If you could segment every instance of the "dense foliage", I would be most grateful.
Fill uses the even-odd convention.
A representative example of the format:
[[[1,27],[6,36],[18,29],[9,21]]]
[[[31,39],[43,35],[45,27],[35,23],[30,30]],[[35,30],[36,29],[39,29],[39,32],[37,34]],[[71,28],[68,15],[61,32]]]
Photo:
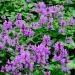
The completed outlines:
[[[75,3],[73,2],[75,1],[68,0],[71,2],[69,7],[67,3],[65,6],[66,0],[62,1],[58,0],[51,0],[53,1],[45,0],[25,0],[2,0],[0,4],[0,75],[75,75],[75,49],[75,11],[75,7],[70,6]]]

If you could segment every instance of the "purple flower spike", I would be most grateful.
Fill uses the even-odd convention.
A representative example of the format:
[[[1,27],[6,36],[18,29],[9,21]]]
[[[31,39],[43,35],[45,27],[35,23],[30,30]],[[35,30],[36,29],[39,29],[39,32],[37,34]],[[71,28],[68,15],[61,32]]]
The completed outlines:
[[[46,16],[42,15],[40,18],[40,24],[46,24],[47,18]]]
[[[43,40],[43,44],[44,44],[48,46],[50,46],[51,45],[50,36],[44,35]]]

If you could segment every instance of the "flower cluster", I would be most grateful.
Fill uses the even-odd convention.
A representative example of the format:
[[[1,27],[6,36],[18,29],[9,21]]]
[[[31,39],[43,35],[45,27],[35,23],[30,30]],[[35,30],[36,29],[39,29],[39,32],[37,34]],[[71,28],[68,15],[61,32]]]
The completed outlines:
[[[49,75],[52,73],[48,70],[46,71],[44,67],[50,65],[49,59],[50,60],[50,56],[51,54],[54,56],[51,59],[53,59],[58,62],[59,62],[60,65],[62,65],[62,71],[69,71],[69,69],[66,65],[66,63],[69,63],[70,61],[68,57],[69,56],[68,52],[65,48],[64,43],[58,41],[56,36],[52,37],[57,32],[59,33],[65,33],[67,32],[66,27],[70,28],[71,30],[74,25],[75,21],[73,18],[71,18],[68,20],[68,24],[64,18],[64,14],[61,12],[65,9],[64,8],[62,5],[52,6],[46,7],[46,4],[44,2],[40,2],[36,4],[35,13],[36,11],[39,16],[37,21],[34,20],[36,19],[32,17],[35,15],[29,13],[27,16],[28,17],[24,20],[22,19],[23,15],[20,13],[19,12],[16,16],[16,19],[15,24],[13,21],[7,20],[7,16],[1,17],[5,19],[4,20],[2,27],[2,32],[0,32],[0,50],[6,50],[6,51],[15,55],[12,60],[11,58],[12,56],[9,58],[5,64],[1,66],[1,72],[9,72],[13,74],[14,75],[22,75],[22,72],[25,75],[34,75],[34,72],[37,68],[37,70],[41,70],[42,69],[44,75]],[[39,34],[39,33],[37,33],[37,30],[41,29],[40,34],[41,34],[44,34],[39,36],[43,36],[42,37],[42,41],[37,45],[34,41],[34,39],[36,36],[35,32],[36,33]],[[69,44],[74,43],[72,37],[67,37],[67,35],[66,34],[67,39],[66,37],[65,40],[66,44]],[[53,30],[56,31],[55,33],[54,32],[51,36],[51,32],[49,32]],[[50,51],[52,47],[54,47],[54,50],[52,51]],[[32,0],[27,0],[25,1],[29,2]],[[47,33],[45,33],[45,30],[47,30]],[[13,45],[16,48],[12,48]],[[30,19],[33,18],[33,20]],[[56,37],[56,39],[53,38]],[[38,40],[37,38],[36,41]],[[28,43],[26,42],[29,41]],[[32,43],[33,42],[34,42],[34,44]],[[41,37],[37,37],[39,38]],[[52,53],[53,52],[53,55]]]
[[[64,48],[64,44],[62,43],[56,42],[54,46],[55,47],[54,52],[54,58],[57,62],[58,60],[62,65],[66,65],[64,64],[69,62],[71,61],[67,58],[68,54],[67,50],[65,49]]]

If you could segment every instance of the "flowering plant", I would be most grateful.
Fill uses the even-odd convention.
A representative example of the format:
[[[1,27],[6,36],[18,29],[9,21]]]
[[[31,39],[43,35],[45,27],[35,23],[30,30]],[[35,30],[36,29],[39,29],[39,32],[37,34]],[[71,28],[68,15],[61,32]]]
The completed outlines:
[[[32,5],[32,6],[28,4],[28,8],[35,8],[31,11],[32,10],[28,10],[29,13],[25,14],[19,13],[16,14],[16,19],[14,15],[14,19],[11,18],[6,16],[1,16],[2,20],[3,20],[3,24],[1,24],[0,29],[0,55],[1,58],[0,63],[0,72],[4,74],[5,73],[7,73],[11,75],[70,75],[71,73],[70,69],[74,69],[75,63],[73,63],[74,58],[74,54],[71,54],[69,50],[75,48],[74,36],[75,30],[75,19],[72,17],[71,16],[65,17],[65,10],[64,6],[60,5],[52,6],[45,6],[47,5],[43,2],[40,2],[36,3],[32,3],[35,5]],[[31,2],[29,1],[31,0],[27,0],[27,3]],[[71,62],[74,66],[70,66]],[[35,14],[31,13],[33,12],[37,14]],[[73,57],[73,59],[70,58]]]

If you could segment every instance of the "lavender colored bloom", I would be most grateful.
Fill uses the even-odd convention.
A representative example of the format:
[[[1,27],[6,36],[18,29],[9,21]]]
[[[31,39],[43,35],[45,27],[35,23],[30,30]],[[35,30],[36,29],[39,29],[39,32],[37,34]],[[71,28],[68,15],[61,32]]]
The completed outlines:
[[[7,65],[5,66],[6,72],[9,72],[11,69],[11,65]]]
[[[68,53],[66,49],[64,49],[64,45],[62,43],[56,42],[58,43],[55,43],[54,55],[54,59],[58,61],[62,64],[66,63],[66,58],[68,55]],[[65,58],[65,59],[64,60],[64,58]]]
[[[73,43],[72,37],[67,37],[66,39],[66,43],[71,44]]]
[[[50,46],[51,45],[50,36],[48,35],[49,36],[45,35],[44,34],[43,40],[43,44],[48,45],[46,46]]]
[[[46,6],[44,2],[39,2],[36,7],[39,8],[46,8]]]
[[[9,29],[11,30],[12,28],[12,21],[8,21],[8,26],[7,24],[8,28]]]
[[[3,23],[3,30],[7,30],[7,26],[8,22],[5,20]]]
[[[66,72],[69,71],[69,67],[63,66],[62,67],[62,71]]]
[[[1,18],[5,20],[6,18],[6,16],[1,16]]]
[[[9,43],[7,44],[12,45],[12,41],[8,35],[4,36],[4,44]]]
[[[59,30],[60,33],[65,33],[65,29],[62,28],[60,29]]]
[[[46,6],[44,2],[38,2],[40,3],[36,4],[36,10],[35,11],[44,15],[47,15]]]
[[[28,14],[27,19],[28,20],[30,20],[33,16],[33,14]]]
[[[37,22],[33,22],[30,24],[30,28],[35,29],[36,29],[40,28],[40,24]]]
[[[42,15],[41,14],[40,20],[40,24],[46,24],[47,18],[46,16]]]
[[[22,14],[20,13],[19,12],[16,16],[17,20],[22,20]]]
[[[67,25],[65,20],[63,19],[60,20],[60,25],[62,26],[66,26]]]
[[[12,27],[12,21],[8,21],[7,23],[6,19],[3,23],[3,30],[7,30],[10,29],[11,31]]]
[[[26,29],[23,31],[22,31],[25,36],[34,36],[34,31]]]
[[[33,61],[32,63],[31,61],[29,68],[32,72],[33,71],[34,65]]]
[[[75,19],[71,18],[69,20],[69,26],[73,26],[74,24],[74,20]]]
[[[26,28],[26,24],[27,25],[25,21],[16,20],[18,21],[16,21],[16,25],[18,28],[22,28],[22,29]]]
[[[48,25],[47,28],[49,29],[53,29],[53,25]]]
[[[59,10],[64,10],[64,6],[61,5],[57,8],[59,8]]]
[[[2,44],[0,41],[0,50],[4,48],[3,42]]]
[[[48,24],[52,24],[53,20],[53,18],[49,18],[48,20]]]

